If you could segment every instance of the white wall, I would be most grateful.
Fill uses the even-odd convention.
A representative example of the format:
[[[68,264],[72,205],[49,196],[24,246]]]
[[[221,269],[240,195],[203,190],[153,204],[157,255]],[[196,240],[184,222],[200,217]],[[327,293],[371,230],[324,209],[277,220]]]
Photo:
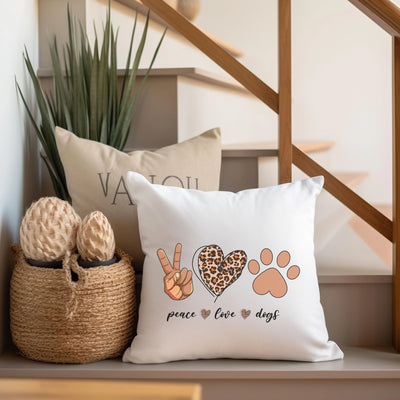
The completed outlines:
[[[0,67],[0,116],[1,126],[0,133],[1,137],[0,156],[0,304],[4,305],[8,304],[8,280],[11,269],[12,261],[10,254],[10,244],[19,241],[19,227],[23,210],[38,193],[38,162],[36,141],[28,133],[26,115],[16,92],[15,77],[26,94],[30,91],[27,84],[22,55],[25,45],[35,66],[37,63],[37,0],[14,0],[5,2],[0,5],[0,52],[2,61]],[[0,306],[0,353],[5,337],[6,331],[3,327],[8,313],[8,307]]]

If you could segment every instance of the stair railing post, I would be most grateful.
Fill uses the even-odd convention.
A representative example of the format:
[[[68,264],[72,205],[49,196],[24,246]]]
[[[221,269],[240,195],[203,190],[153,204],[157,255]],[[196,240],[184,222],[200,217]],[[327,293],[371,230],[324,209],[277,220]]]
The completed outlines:
[[[392,162],[393,178],[393,280],[392,295],[393,301],[392,305],[393,309],[393,344],[397,351],[400,351],[400,38],[395,36],[393,38],[393,141],[392,145],[393,149],[393,158]]]
[[[291,89],[291,0],[278,0],[278,25],[279,79],[279,109],[278,116],[279,120],[278,159],[278,177],[279,183],[284,183],[291,182],[292,178],[292,117],[291,104],[292,100]]]

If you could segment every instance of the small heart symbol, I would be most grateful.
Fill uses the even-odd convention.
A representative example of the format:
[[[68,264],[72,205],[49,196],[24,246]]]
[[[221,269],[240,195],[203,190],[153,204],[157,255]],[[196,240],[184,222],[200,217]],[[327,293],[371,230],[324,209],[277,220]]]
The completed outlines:
[[[232,284],[240,277],[247,262],[247,254],[242,250],[235,250],[225,256],[221,248],[217,245],[213,244],[200,248],[193,258],[194,262],[198,253],[197,266],[202,281],[212,294],[217,297],[221,295],[224,290]],[[194,265],[194,271],[196,266]]]
[[[203,309],[201,310],[201,314],[204,319],[208,318],[211,312],[211,310],[207,310]]]
[[[242,317],[245,319],[250,315],[251,311],[251,310],[242,309],[241,312]]]

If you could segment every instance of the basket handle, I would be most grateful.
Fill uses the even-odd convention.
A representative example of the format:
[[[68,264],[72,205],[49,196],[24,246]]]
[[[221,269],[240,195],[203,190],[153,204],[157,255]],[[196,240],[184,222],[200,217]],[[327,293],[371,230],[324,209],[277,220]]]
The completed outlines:
[[[71,319],[77,309],[78,304],[78,300],[76,294],[77,289],[84,279],[83,269],[77,264],[78,254],[68,251],[64,256],[62,265],[64,272],[65,281],[70,288],[70,295],[67,301],[66,306],[66,318]]]

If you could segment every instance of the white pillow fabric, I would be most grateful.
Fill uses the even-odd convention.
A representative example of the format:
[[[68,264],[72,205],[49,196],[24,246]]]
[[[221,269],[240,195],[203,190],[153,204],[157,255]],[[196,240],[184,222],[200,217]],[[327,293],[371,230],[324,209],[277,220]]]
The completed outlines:
[[[108,218],[114,230],[117,244],[132,256],[136,269],[140,268],[143,261],[143,254],[141,248],[137,220],[136,207],[126,188],[125,176],[128,171],[135,171],[140,173],[153,183],[205,190],[218,190],[221,164],[220,128],[212,129],[191,139],[153,151],[135,151],[128,153],[121,152],[112,147],[98,142],[80,138],[74,134],[57,126],[55,132],[56,143],[65,172],[68,189],[72,199],[72,206],[82,218],[91,212],[97,210],[102,211]]]
[[[242,358],[319,361],[343,358],[343,354],[337,345],[328,339],[323,310],[320,301],[313,246],[315,201],[323,186],[323,176],[272,187],[246,190],[237,193],[225,192],[204,192],[150,184],[141,174],[129,172],[127,176],[127,186],[137,205],[141,240],[145,258],[137,335],[123,357],[123,362],[156,363],[182,359],[213,358]]]

